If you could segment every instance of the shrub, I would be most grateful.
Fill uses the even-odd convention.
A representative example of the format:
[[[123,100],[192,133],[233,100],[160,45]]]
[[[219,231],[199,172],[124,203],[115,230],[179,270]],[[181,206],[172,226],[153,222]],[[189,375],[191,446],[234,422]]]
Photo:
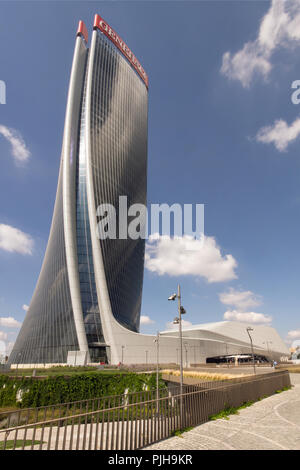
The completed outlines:
[[[116,373],[104,374],[92,372],[87,372],[83,374],[70,376],[50,376],[44,379],[37,379],[33,377],[25,377],[19,378],[0,375],[0,406],[18,406],[23,408],[45,406],[49,405],[103,397],[103,396],[118,395],[123,394],[127,388],[129,392],[137,392],[145,390],[145,388],[152,389],[156,387],[156,374]],[[160,387],[164,387],[164,382],[160,379]]]

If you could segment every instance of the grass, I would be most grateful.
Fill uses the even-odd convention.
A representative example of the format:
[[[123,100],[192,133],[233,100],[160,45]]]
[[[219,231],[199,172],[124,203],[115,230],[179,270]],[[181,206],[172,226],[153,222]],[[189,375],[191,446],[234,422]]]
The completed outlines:
[[[80,413],[80,409],[71,410],[65,410],[63,415],[58,408],[54,410],[50,408],[45,411],[44,408],[36,412],[36,409],[32,409],[32,411],[23,411],[19,408],[10,409],[9,411],[2,408],[0,408],[0,419],[1,417],[0,425],[0,429],[4,429],[7,425],[7,420],[10,412],[15,411],[19,414],[15,416],[16,417],[15,421],[11,423],[11,426],[17,426],[19,421],[19,425],[25,424],[29,424],[34,423],[40,421],[53,419],[63,417],[61,416],[66,416],[66,420],[70,414],[74,414],[75,415]]]
[[[5,450],[11,450],[15,448],[18,448],[23,447],[24,441],[22,440],[17,440],[15,444],[14,445],[14,440],[7,440],[6,443]],[[27,446],[32,445],[32,441],[30,440],[26,440],[25,443],[24,447]],[[0,441],[0,450],[4,450],[4,442],[2,441]],[[36,445],[40,444],[40,441],[34,441],[33,444]]]
[[[1,374],[6,375],[13,377],[18,376],[27,376],[31,377],[35,369],[35,375],[39,377],[62,376],[68,376],[80,375],[84,373],[97,373],[106,375],[117,374],[125,374],[129,372],[125,369],[111,368],[112,369],[106,368],[101,369],[97,367],[89,366],[76,367],[70,366],[59,366],[50,368],[24,369],[12,369],[5,371],[1,371]]]
[[[20,407],[14,406],[8,406],[10,407],[5,406],[4,407],[0,407],[0,415],[4,413],[8,413],[16,411],[20,411]],[[1,415],[0,417],[2,417]]]
[[[287,370],[291,373],[300,373],[300,366],[298,365],[291,365],[289,366],[290,365],[282,367],[278,367],[275,369],[279,370],[283,368],[286,370]]]
[[[183,371],[183,376],[187,378],[193,378],[205,381],[214,381],[227,380],[235,378],[247,377],[246,376],[245,374],[229,374],[215,373],[196,371]],[[167,370],[162,370],[161,373],[164,374],[175,377],[179,377],[180,376],[180,372],[181,371],[177,370],[165,369]]]
[[[15,406],[3,406],[5,407],[0,407],[0,413],[8,413],[12,411],[19,411],[20,409],[19,407]]]
[[[230,415],[237,414],[239,414],[239,411],[250,406],[258,401],[260,401],[263,399],[268,397],[269,396],[265,395],[264,396],[255,401],[249,401],[242,404],[241,406],[237,407],[231,407],[228,405],[222,410],[219,413],[209,416],[209,420],[226,419],[228,420]],[[281,393],[290,389],[291,389],[291,386],[286,386],[279,390],[275,391],[276,394]]]
[[[193,429],[193,427],[189,427],[185,428],[181,430],[179,430],[173,431],[171,435],[174,436],[183,438],[182,434],[189,431]]]
[[[229,419],[229,415],[236,414],[238,414],[240,410],[246,408],[250,406],[254,403],[253,401],[249,401],[244,403],[240,406],[238,407],[231,407],[228,405],[221,411],[218,413],[209,417],[209,420],[225,419]]]
[[[291,387],[291,386],[287,386],[282,389],[275,391],[276,394],[283,393],[281,392],[286,391],[292,388]]]

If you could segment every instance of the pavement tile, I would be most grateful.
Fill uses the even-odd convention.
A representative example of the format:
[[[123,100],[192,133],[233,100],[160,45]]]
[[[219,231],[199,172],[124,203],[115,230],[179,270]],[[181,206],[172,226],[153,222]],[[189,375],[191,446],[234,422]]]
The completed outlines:
[[[232,450],[236,449],[243,450],[300,450],[300,374],[291,374],[291,381],[294,385],[292,389],[272,396],[259,401],[247,408],[241,410],[238,414],[230,416],[228,420],[222,419],[208,422],[196,427],[190,431],[183,433],[181,437],[173,437],[147,447],[146,449],[175,450]]]

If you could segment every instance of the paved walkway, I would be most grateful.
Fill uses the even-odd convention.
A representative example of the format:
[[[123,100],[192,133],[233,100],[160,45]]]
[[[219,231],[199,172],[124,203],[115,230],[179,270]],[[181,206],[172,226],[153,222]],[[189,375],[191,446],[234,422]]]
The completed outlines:
[[[203,424],[188,432],[182,434],[182,437],[173,437],[150,446],[145,449],[170,450],[290,450],[300,450],[300,374],[291,374],[291,381],[294,386],[291,390],[276,394],[254,404],[248,408],[243,409],[236,415],[231,415],[228,420],[221,419]]]

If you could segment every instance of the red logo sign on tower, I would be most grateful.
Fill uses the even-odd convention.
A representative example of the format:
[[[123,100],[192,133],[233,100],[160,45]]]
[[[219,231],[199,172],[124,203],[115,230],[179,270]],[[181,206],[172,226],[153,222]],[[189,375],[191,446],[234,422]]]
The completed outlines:
[[[109,25],[102,19],[100,15],[96,14],[94,21],[94,28],[97,28],[107,36],[125,56],[135,69],[141,77],[148,88],[148,77],[145,71],[137,59],[132,52],[125,43]]]

